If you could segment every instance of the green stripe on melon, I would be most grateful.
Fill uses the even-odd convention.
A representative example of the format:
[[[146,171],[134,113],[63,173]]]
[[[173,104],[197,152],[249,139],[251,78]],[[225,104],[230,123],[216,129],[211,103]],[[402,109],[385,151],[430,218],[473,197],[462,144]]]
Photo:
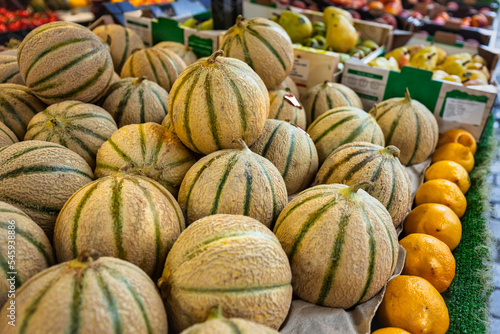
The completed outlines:
[[[159,277],[168,252],[185,226],[184,219],[181,210],[174,197],[160,185],[154,181],[141,176],[135,176],[118,173],[111,176],[101,178],[76,191],[66,203],[62,209],[57,219],[54,236],[54,244],[59,261],[66,261],[76,258],[80,252],[86,249],[95,249],[103,255],[121,258],[137,265],[152,277]],[[100,227],[95,229],[96,224]]]
[[[363,106],[360,99],[354,91],[345,85],[326,81],[324,83],[311,87],[307,92],[302,101],[306,112],[307,124],[310,124],[314,121],[321,115],[334,108],[343,107],[355,107],[363,110]]]
[[[166,49],[171,51],[177,54],[184,62],[187,66],[188,66],[196,62],[198,59],[196,55],[192,50],[192,48],[183,44],[175,42],[168,41],[164,41],[159,43],[154,46],[156,48]]]
[[[27,132],[25,136],[25,140],[37,140],[48,141],[63,145],[83,157],[92,169],[95,168],[95,160],[97,151],[102,145],[117,129],[116,123],[108,112],[97,106],[76,101],[67,101],[51,105],[45,110],[34,116],[28,125]]]
[[[247,215],[270,227],[287,202],[287,194],[285,182],[276,167],[268,160],[254,153],[246,147],[240,150],[223,150],[215,152],[201,159],[192,166],[187,173],[181,185],[178,197],[179,203],[190,223],[203,217],[219,213]]]
[[[339,107],[328,111],[320,116],[309,126],[307,132],[315,143],[318,153],[320,164],[322,164],[331,153],[338,147],[347,143],[363,141],[382,146],[384,145],[384,137],[382,132],[374,117],[360,109],[353,107]]]
[[[137,124],[149,122],[161,123],[168,114],[167,107],[169,95],[163,88],[156,83],[142,78],[125,78],[111,85],[101,106],[110,113],[114,118],[119,128],[131,124]]]
[[[354,143],[342,145],[331,154],[322,165],[316,177],[315,184],[327,184],[342,183],[352,186],[366,180],[374,184],[364,189],[371,195],[380,201],[386,208],[390,214],[395,228],[400,224],[409,210],[412,202],[411,193],[411,183],[405,168],[401,164],[398,158],[400,150],[393,146],[388,146],[387,148],[369,143],[357,142]]]
[[[175,132],[186,146],[195,152],[207,154],[222,149],[238,147],[237,140],[243,139],[249,146],[256,140],[263,128],[269,112],[269,96],[264,84],[260,78],[244,63],[239,60],[220,56],[224,52],[218,51],[207,60],[198,62],[186,68],[175,83],[170,94],[168,106]]]
[[[272,162],[280,172],[286,184],[288,196],[303,190],[312,184],[313,180],[318,168],[318,157],[315,145],[309,136],[301,129],[295,126],[285,122],[276,120],[267,120],[262,134],[250,148],[254,152],[262,156]]]
[[[292,270],[294,293],[302,299],[319,305],[331,307],[350,308],[371,298],[382,288],[393,273],[397,259],[397,235],[390,216],[386,209],[377,200],[359,188],[338,184],[316,186],[299,194],[284,209],[279,217],[274,231],[289,258]],[[316,240],[323,240],[320,244]]]
[[[409,90],[406,90],[405,98],[392,98],[374,106],[370,112],[376,119],[384,134],[386,145],[393,145],[400,149],[401,153],[399,158],[402,164],[407,165],[411,165],[420,163],[426,160],[432,153],[437,145],[439,133],[438,125],[433,113],[421,103],[410,98]]]
[[[262,18],[254,18],[243,21],[240,15],[237,19],[236,24],[227,31],[223,37],[222,42],[222,49],[227,57],[237,58],[247,63],[262,79],[268,89],[276,89],[285,79],[291,70],[293,63],[293,47],[290,38],[284,29],[277,24],[269,20]]]
[[[304,130],[308,129],[307,128],[306,121],[306,116],[304,108],[298,103],[298,106],[294,105],[293,101],[294,99],[298,102],[294,95],[290,93],[292,90],[277,90],[269,92],[270,102],[270,108],[269,119],[273,119],[282,120],[288,122],[297,126]]]
[[[80,188],[93,180],[93,174],[91,169],[84,159],[74,152],[58,144],[34,140],[30,140],[11,145],[0,150],[0,200],[8,203],[22,210],[32,218],[44,231],[51,240],[54,224],[60,209],[72,194]]]
[[[158,282],[175,330],[181,331],[190,326],[205,320],[214,305],[219,305],[224,313],[229,317],[236,317],[254,321],[278,330],[288,312],[292,296],[290,267],[287,259],[277,239],[269,229],[254,219],[238,215],[227,215],[217,214],[199,220],[183,232],[167,257],[162,278]]]
[[[122,78],[131,77],[144,77],[151,81],[155,82],[168,92],[169,92],[173,84],[182,71],[185,69],[186,65],[178,55],[171,51],[158,48],[149,48],[147,49],[139,50],[131,55],[124,64],[120,75]]]
[[[24,85],[24,81],[21,76],[19,70],[17,63],[17,57],[12,55],[0,55],[0,83],[10,83],[15,84]]]
[[[174,133],[155,123],[145,123],[145,124],[125,126],[113,134],[109,140],[102,145],[97,154],[97,166],[95,170],[95,176],[99,178],[112,175],[120,171],[132,175],[140,175],[148,177],[158,182],[176,197],[183,178],[196,160],[194,156],[182,143]]]
[[[120,333],[130,328],[142,333],[166,333],[168,329],[166,314],[160,297],[152,281],[137,267],[124,261],[107,257],[99,258],[94,251],[81,253],[77,260],[63,263],[41,272],[32,278],[16,292],[16,327],[10,326],[5,322],[0,325],[0,332],[5,333],[28,333],[39,332],[46,333],[53,332],[56,323],[61,332],[76,333]],[[9,312],[5,306],[0,313],[5,318]],[[51,316],[53,321],[46,321]],[[99,326],[94,325],[98,322]]]
[[[0,122],[0,148],[11,145],[17,142],[18,142],[18,140],[16,136],[4,123]]]
[[[71,100],[78,100],[84,102],[95,102],[104,94],[110,83],[113,73],[112,59],[103,42],[89,30],[77,24],[68,22],[55,22],[39,27],[28,34],[21,44],[17,55],[20,72],[26,84],[35,95],[46,103],[51,104]]]
[[[26,281],[33,276],[45,269],[51,266],[55,263],[52,247],[47,237],[39,226],[23,212],[15,207],[4,202],[0,202],[0,244],[5,245],[0,250],[0,308],[7,301],[10,288],[8,278],[10,278],[12,272],[16,272],[16,278],[15,285],[17,289]],[[15,232],[15,257],[7,245],[13,245],[9,242],[13,236]],[[13,261],[15,262],[14,269],[10,268],[8,263]]]

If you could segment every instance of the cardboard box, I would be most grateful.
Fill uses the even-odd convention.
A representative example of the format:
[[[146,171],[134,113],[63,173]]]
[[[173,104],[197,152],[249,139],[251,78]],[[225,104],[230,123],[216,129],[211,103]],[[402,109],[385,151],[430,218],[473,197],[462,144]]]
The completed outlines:
[[[365,110],[371,109],[374,104],[393,97],[404,97],[405,89],[409,89],[411,97],[423,103],[434,115],[438,122],[440,133],[455,128],[461,128],[471,132],[479,142],[497,96],[497,87],[492,85],[478,86],[464,86],[460,84],[445,81],[431,80],[433,72],[410,67],[403,67],[401,72],[392,71],[385,69],[368,66],[365,62],[355,59],[351,59],[346,62],[343,76],[341,82],[351,88],[360,96]],[[432,41],[451,54],[462,52],[478,53],[487,59],[492,70],[496,65],[500,51],[485,47],[478,48],[472,45],[456,43],[442,43],[446,38],[450,42],[450,36],[440,37],[439,35]],[[429,44],[431,41],[415,34],[408,42],[407,45],[422,44]]]
[[[194,53],[199,57],[205,57],[209,56],[214,52],[218,50],[220,45],[220,35],[226,31],[203,31],[182,26],[176,19],[164,17],[151,18],[147,11],[136,11],[125,14],[125,26],[133,30],[139,34],[143,40],[146,46],[152,46],[162,41],[169,41],[178,42],[186,45],[192,47]],[[185,17],[181,22],[184,22],[189,18]]]

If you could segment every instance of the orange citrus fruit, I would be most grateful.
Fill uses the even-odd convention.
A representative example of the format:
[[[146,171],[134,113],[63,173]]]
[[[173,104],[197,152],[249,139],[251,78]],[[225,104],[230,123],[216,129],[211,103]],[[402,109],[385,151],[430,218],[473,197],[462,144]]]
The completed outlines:
[[[380,323],[384,326],[401,328],[411,333],[422,333],[445,334],[449,326],[449,315],[447,307],[442,297],[436,289],[426,280],[420,277],[414,276],[400,275],[392,279],[388,282],[384,297],[378,311],[377,316]]]
[[[372,334],[412,334],[400,328],[392,327],[386,327],[372,332]]]
[[[458,186],[453,182],[443,179],[433,179],[435,180],[430,180],[422,184],[417,191],[415,197],[415,202],[416,206],[426,203],[436,203],[445,205],[454,211],[459,218],[463,216],[465,212],[467,204],[466,198]]]
[[[470,187],[470,178],[467,172],[464,167],[457,163],[453,161],[449,160],[442,160],[434,163],[426,170],[425,175],[425,181],[436,179],[446,179],[458,185],[458,186],[465,195]]]
[[[430,283],[441,293],[447,290],[455,275],[455,260],[450,249],[445,243],[434,237],[426,234],[416,233],[407,236],[400,241],[400,245],[406,250],[405,262],[402,274],[422,277]]]
[[[441,134],[439,138],[437,147],[441,146],[448,143],[458,143],[463,145],[469,148],[473,155],[476,153],[477,145],[476,141],[473,135],[467,131],[462,129],[452,129]]]
[[[431,159],[432,163],[443,160],[450,160],[455,162],[463,166],[468,173],[470,173],[474,166],[474,156],[470,149],[462,144],[456,143],[447,143],[437,148],[433,154]]]
[[[462,225],[457,215],[448,207],[442,204],[426,203],[415,207],[406,217],[403,225],[405,235],[408,235],[412,233],[424,233],[433,236],[445,243],[452,251],[457,247],[461,239],[462,231]]]

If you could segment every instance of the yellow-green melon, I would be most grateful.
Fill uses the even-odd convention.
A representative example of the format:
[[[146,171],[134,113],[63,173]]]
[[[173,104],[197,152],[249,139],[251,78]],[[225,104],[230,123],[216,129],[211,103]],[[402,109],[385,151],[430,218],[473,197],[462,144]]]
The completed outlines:
[[[286,122],[271,119],[266,121],[266,124],[261,135],[257,140],[250,148],[254,152],[271,161],[281,174],[284,180],[287,190],[288,196],[303,190],[311,185],[318,169],[318,157],[315,145],[307,133],[299,128]]]
[[[186,146],[194,152],[208,154],[218,150],[239,147],[237,140],[242,139],[247,145],[251,145],[259,137],[269,113],[269,99],[268,92],[264,84],[257,74],[243,62],[237,59],[221,56],[222,51],[217,51],[211,57],[191,65],[179,76],[170,93],[168,108],[176,134]]]
[[[194,63],[198,60],[198,58],[194,52],[193,52],[191,47],[185,45],[180,43],[168,41],[164,41],[159,43],[154,46],[155,48],[159,48],[166,49],[172,51],[178,55],[184,62],[187,66],[188,66]]]
[[[398,158],[400,153],[399,149],[392,145],[385,148],[380,146],[365,142],[356,142],[343,145],[336,149],[325,161],[318,172],[315,180],[315,184],[330,184],[341,183],[352,186],[365,181],[373,183],[364,190],[378,200],[384,205],[390,214],[395,228],[400,224],[409,210],[412,203],[411,190],[411,182],[405,168],[400,162]]]
[[[41,101],[25,86],[14,84],[0,84],[0,121],[4,123],[8,128],[12,130],[19,140],[23,140],[25,135],[28,124],[34,115],[46,108],[46,105]]]
[[[172,86],[182,71],[185,69],[186,65],[178,55],[171,51],[159,48],[148,48],[136,52],[129,57],[123,66],[120,75],[123,78],[132,77],[139,78],[143,77],[151,81],[155,82],[169,93]]]
[[[375,118],[384,134],[386,145],[393,145],[399,148],[401,152],[399,159],[403,165],[411,165],[420,163],[428,159],[434,150],[438,142],[439,132],[437,121],[431,111],[421,103],[411,98],[407,88],[404,98],[392,98],[375,105],[370,112]]]
[[[109,45],[109,49],[113,62],[115,71],[120,72],[125,62],[132,54],[132,53],[145,47],[143,42],[140,36],[132,30],[117,24],[111,24],[107,25],[101,25],[91,31]]]
[[[219,214],[236,214],[252,217],[268,227],[272,225],[287,202],[287,192],[285,183],[279,171],[270,161],[251,151],[246,146],[242,149],[230,149],[217,151],[202,158],[190,168],[181,184],[178,197],[179,204],[186,215],[189,223],[210,215]]]
[[[357,186],[351,187],[339,183],[329,185],[319,185],[302,192],[287,205],[278,218],[274,231],[289,259],[292,271],[294,294],[303,300],[323,306],[347,309],[368,300],[377,294],[394,272],[398,255],[398,239],[391,217],[383,205],[376,199]]]
[[[228,319],[223,316],[220,306],[213,308],[210,312],[210,314],[206,321],[200,324],[196,324],[182,331],[181,334],[211,334],[215,333],[222,334],[233,334],[236,332],[242,334],[278,334],[279,332],[266,326],[247,320],[240,318],[232,318]]]
[[[312,87],[311,87],[302,98],[303,105],[306,111],[307,123],[309,125],[321,115],[332,109],[340,107],[355,107],[360,109],[364,109],[360,99],[354,91],[348,87],[342,84],[327,81]]]
[[[158,278],[161,274],[165,261],[168,252],[181,232],[185,227],[185,221],[179,206],[174,197],[158,183],[146,177],[122,174],[118,173],[112,176],[101,178],[81,188],[71,196],[62,209],[57,219],[54,232],[54,245],[59,262],[67,261],[76,258],[81,251],[88,249],[94,249],[104,256],[110,256],[120,258],[136,265],[153,277]]]
[[[286,121],[299,127],[304,130],[308,129],[307,128],[306,121],[306,116],[305,111],[303,107],[293,94],[291,94],[291,90],[288,89],[284,90],[269,91],[270,105],[269,119],[273,119]]]
[[[308,127],[307,132],[311,137],[317,148],[320,163],[321,165],[333,151],[340,146],[348,143],[361,141],[368,142],[378,145],[385,146],[384,135],[380,127],[377,123],[374,117],[360,109],[353,107],[339,107],[328,111],[319,117]]]
[[[163,126],[172,132],[175,133],[175,132],[174,128],[172,124],[170,115],[167,114],[167,116],[165,116],[161,124]]]
[[[149,277],[139,268],[125,261],[108,257],[100,257],[93,251],[87,251],[80,254],[77,259],[54,266],[39,273],[24,284],[15,294],[15,326],[9,325],[8,301],[0,312],[0,316],[6,321],[0,321],[0,332],[4,334],[25,333],[87,333],[98,334],[121,333],[140,333],[163,334],[168,332],[167,318],[160,295]]]
[[[94,34],[87,28],[79,24],[68,22],[52,22],[39,27],[30,32],[24,39],[18,49],[17,57],[20,72],[28,88],[41,100],[48,104],[58,103],[67,100],[76,100],[91,103],[96,102],[106,91],[110,83],[113,73],[113,65],[111,56],[101,39]]]
[[[116,122],[119,128],[131,124],[137,124],[149,122],[161,123],[168,113],[167,108],[169,95],[161,86],[154,82],[141,78],[124,78],[111,85],[101,106],[112,115]]]
[[[47,237],[40,227],[28,216],[23,212],[17,208],[4,202],[0,202],[0,307],[2,307],[8,299],[10,295],[30,278],[45,269],[51,266],[55,263],[52,247]],[[9,279],[14,276],[14,280]]]
[[[112,175],[120,171],[127,174],[146,176],[158,182],[163,186],[176,198],[182,181],[187,172],[196,161],[194,155],[182,143],[175,134],[159,124],[153,123],[126,125],[113,134],[109,140],[104,143],[97,153],[97,166],[95,170],[95,176],[99,178]]]
[[[236,58],[247,63],[262,79],[269,90],[276,89],[285,79],[292,69],[294,56],[293,47],[291,40],[286,31],[278,24],[270,20],[262,18],[256,18],[244,19],[240,16],[236,19],[236,24],[225,33],[222,39],[222,49],[227,57]]]
[[[65,146],[83,157],[93,170],[95,167],[97,150],[101,147],[104,142],[110,138],[113,133],[117,130],[116,124],[110,114],[100,107],[90,104],[84,103],[77,101],[67,101],[54,104],[43,111],[34,116],[28,126],[24,140],[38,140],[52,142]]]
[[[0,83],[10,83],[15,84],[24,85],[24,81],[21,76],[17,63],[17,57],[13,55],[0,55]]]
[[[18,140],[16,136],[4,123],[0,122],[0,148],[16,143]]]
[[[33,140],[16,143],[0,149],[0,200],[21,209],[41,227],[50,239],[52,239],[55,221],[60,210],[73,193],[93,180],[93,174],[91,169],[84,159],[76,153],[61,145],[49,142]]]
[[[219,215],[204,217],[188,227],[180,236],[167,257],[162,278],[157,282],[166,305],[170,321],[176,331],[181,331],[193,325],[204,321],[213,307],[219,305],[223,313],[230,318],[243,318],[275,329],[279,328],[287,315],[291,303],[292,293],[290,265],[285,253],[273,233],[258,221],[248,217],[237,215]]]
[[[300,99],[300,94],[298,89],[294,81],[288,76],[287,76],[283,82],[275,88],[278,90],[290,88],[292,94],[298,99]]]

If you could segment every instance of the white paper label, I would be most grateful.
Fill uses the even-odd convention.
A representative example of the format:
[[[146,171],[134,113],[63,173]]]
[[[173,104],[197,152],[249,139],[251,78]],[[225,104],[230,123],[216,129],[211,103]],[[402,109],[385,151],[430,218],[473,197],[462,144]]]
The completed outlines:
[[[125,26],[130,29],[137,33],[141,38],[146,46],[152,46],[152,34],[151,19],[142,19],[144,20],[136,19],[126,19]]]
[[[480,125],[486,108],[486,103],[482,102],[473,101],[465,100],[454,98],[447,98],[442,118],[445,120],[476,125]]]
[[[289,76],[293,79],[308,81],[309,71],[309,60],[305,59],[294,58],[294,64]]]

